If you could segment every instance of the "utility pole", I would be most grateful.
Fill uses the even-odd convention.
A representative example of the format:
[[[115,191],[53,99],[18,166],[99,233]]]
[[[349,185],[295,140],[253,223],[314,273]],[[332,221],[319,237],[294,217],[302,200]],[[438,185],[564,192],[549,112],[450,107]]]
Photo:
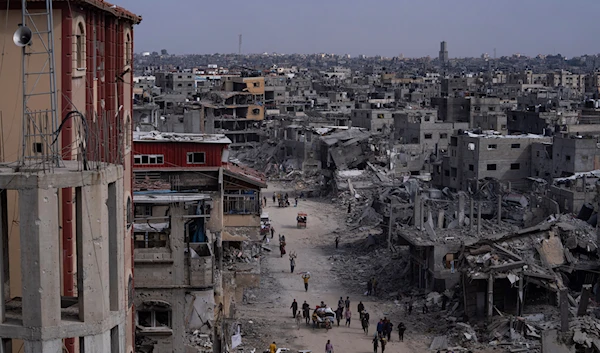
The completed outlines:
[[[388,240],[387,238],[388,244],[388,250],[391,250],[392,248],[392,231],[393,217],[392,219],[393,213],[393,200],[390,200],[389,222],[388,227]]]

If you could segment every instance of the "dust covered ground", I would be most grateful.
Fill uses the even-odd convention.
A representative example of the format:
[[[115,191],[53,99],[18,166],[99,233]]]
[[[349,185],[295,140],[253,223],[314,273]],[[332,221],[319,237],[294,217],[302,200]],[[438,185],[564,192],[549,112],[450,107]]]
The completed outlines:
[[[378,319],[387,316],[395,326],[401,321],[405,322],[407,329],[404,342],[399,342],[397,331],[392,334],[392,339],[385,348],[390,352],[423,352],[427,350],[433,337],[426,332],[435,328],[436,312],[431,312],[424,321],[416,307],[410,318],[405,314],[402,300],[398,301],[391,289],[397,286],[396,293],[403,285],[398,268],[405,265],[404,253],[400,250],[392,256],[381,244],[370,250],[364,249],[366,233],[364,229],[347,229],[346,224],[346,213],[327,199],[300,200],[298,207],[278,208],[273,205],[270,197],[275,190],[280,190],[276,184],[265,192],[268,202],[266,210],[269,214],[276,232],[275,237],[269,245],[274,251],[263,253],[261,287],[247,293],[247,302],[238,308],[242,323],[243,347],[246,352],[255,347],[257,353],[267,349],[269,343],[275,341],[278,347],[286,347],[293,350],[309,349],[315,352],[322,352],[328,339],[333,343],[336,352],[373,352],[372,341]],[[321,300],[335,309],[340,296],[350,296],[353,319],[350,327],[336,326],[331,330],[314,329],[304,323],[297,328],[290,307],[294,298],[300,305],[306,300],[313,309]],[[287,255],[280,257],[277,234],[285,234],[288,254],[292,251],[297,253],[295,274],[290,273],[289,259]],[[357,307],[359,300],[363,302],[371,317],[369,335],[364,334],[358,319]],[[366,278],[376,274],[381,284],[382,293],[378,297],[365,296]],[[296,229],[296,214],[305,211],[308,215],[308,225],[306,229]],[[304,291],[303,282],[300,273],[305,271],[311,272],[308,292]],[[340,248],[336,250],[333,242],[337,234],[341,237]]]

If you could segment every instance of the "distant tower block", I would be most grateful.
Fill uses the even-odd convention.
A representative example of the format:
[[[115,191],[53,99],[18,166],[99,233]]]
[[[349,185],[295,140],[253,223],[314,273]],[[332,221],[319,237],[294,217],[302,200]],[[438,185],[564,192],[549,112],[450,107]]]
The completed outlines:
[[[448,58],[447,43],[444,41],[443,40],[440,44],[439,59],[441,63],[446,63],[448,62]]]
[[[238,39],[239,39],[238,42],[238,55],[241,55],[242,51],[242,34],[239,34]]]

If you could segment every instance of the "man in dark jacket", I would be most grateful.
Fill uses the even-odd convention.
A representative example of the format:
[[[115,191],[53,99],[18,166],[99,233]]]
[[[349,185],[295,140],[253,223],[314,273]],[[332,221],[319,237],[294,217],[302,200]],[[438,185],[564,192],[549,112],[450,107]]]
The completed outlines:
[[[308,324],[310,319],[310,308],[309,303],[308,305],[306,301],[305,300],[302,306],[303,315],[305,319],[306,324]]]
[[[298,308],[298,304],[295,299],[294,299],[292,303],[290,308],[292,309],[293,316],[295,319],[297,312]]]
[[[362,302],[361,300],[358,305],[358,309],[357,307],[358,310],[357,310],[359,314],[363,312],[365,308],[363,303]]]

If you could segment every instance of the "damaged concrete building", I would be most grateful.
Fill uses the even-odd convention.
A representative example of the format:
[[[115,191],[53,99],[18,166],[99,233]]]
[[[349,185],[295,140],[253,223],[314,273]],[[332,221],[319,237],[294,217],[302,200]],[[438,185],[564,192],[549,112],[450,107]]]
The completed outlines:
[[[242,301],[244,288],[257,286],[260,273],[257,259],[258,253],[252,242],[259,240],[261,205],[260,189],[267,186],[262,175],[247,168],[235,166],[228,161],[230,140],[224,135],[198,134],[178,134],[152,132],[134,134],[134,171],[136,198],[135,244],[136,248],[135,266],[140,279],[136,280],[137,336],[136,344],[140,350],[163,349],[174,352],[205,351],[215,346],[219,352],[229,343],[236,322],[234,305]],[[243,269],[223,265],[224,257],[233,247],[240,252],[251,251],[250,263],[240,265]]]
[[[451,137],[448,155],[444,157],[443,162],[434,169],[434,178],[441,187],[448,187],[453,190],[468,190],[472,183],[485,178],[492,178],[513,183],[522,181],[531,175],[532,151],[532,143],[537,142],[550,142],[551,138],[538,135],[500,135],[494,132],[489,132],[478,134],[470,132],[466,132]]]

